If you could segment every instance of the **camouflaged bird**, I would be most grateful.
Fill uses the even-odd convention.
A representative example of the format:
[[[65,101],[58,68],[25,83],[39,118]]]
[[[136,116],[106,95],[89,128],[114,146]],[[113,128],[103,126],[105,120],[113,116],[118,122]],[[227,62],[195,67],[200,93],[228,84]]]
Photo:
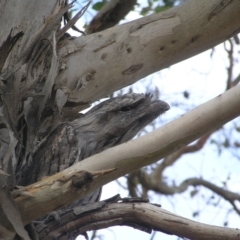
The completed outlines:
[[[142,94],[130,93],[107,100],[97,105],[80,118],[70,122],[66,122],[59,125],[46,137],[42,140],[37,149],[32,156],[20,170],[17,176],[18,185],[26,186],[42,179],[43,177],[52,175],[67,168],[75,163],[109,148],[125,142],[133,138],[140,130],[146,126],[161,114],[170,109],[166,102],[160,100],[156,100],[149,94]],[[78,201],[74,205],[81,205],[94,202],[99,200],[101,189],[98,189]]]

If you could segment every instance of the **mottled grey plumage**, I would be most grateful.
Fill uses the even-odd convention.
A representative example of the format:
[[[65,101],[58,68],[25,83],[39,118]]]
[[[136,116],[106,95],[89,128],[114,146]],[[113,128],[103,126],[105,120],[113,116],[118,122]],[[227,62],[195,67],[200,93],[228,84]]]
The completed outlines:
[[[125,142],[131,139],[144,127],[155,119],[155,118],[169,109],[169,105],[163,101],[155,100],[148,94],[137,94],[131,93],[104,101],[93,108],[82,117],[71,122],[62,123],[53,130],[40,144],[37,150],[34,151],[31,158],[29,158],[27,163],[25,164],[17,175],[18,185],[28,185],[37,181],[46,176],[52,175],[68,167],[77,162],[106,149]],[[82,203],[98,201],[100,190],[97,190],[90,194],[79,202]]]

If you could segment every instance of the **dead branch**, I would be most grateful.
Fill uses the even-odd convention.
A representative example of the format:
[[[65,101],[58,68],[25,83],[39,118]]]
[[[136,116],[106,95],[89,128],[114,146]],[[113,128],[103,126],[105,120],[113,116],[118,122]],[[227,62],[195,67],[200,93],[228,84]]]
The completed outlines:
[[[153,181],[151,174],[147,174],[145,171],[141,170],[138,175],[138,178],[143,187],[149,190],[152,190],[158,193],[168,195],[172,195],[186,191],[189,186],[203,186],[222,197],[223,198],[231,204],[236,212],[240,215],[240,210],[236,205],[234,202],[236,201],[240,202],[240,195],[236,193],[215,185],[205,180],[198,178],[190,178],[185,180],[178,186],[170,186],[166,183],[162,181],[160,182]]]
[[[146,232],[151,233],[152,230],[178,236],[182,238],[184,237],[193,240],[209,240],[216,239],[221,240],[234,239],[238,240],[240,235],[240,230],[238,229],[227,228],[204,224],[185,218],[179,216],[167,211],[156,205],[148,203],[138,202],[104,203],[99,201],[98,206],[96,206],[92,209],[86,205],[86,209],[90,209],[86,211],[81,211],[81,209],[76,208],[62,216],[62,223],[58,224],[54,221],[48,223],[48,228],[40,228],[42,231],[41,239],[48,237],[59,239],[65,235],[74,234],[74,236],[81,234],[85,235],[86,231],[102,229],[113,226],[128,226]],[[72,222],[68,222],[70,218]],[[65,223],[64,219],[68,220]]]

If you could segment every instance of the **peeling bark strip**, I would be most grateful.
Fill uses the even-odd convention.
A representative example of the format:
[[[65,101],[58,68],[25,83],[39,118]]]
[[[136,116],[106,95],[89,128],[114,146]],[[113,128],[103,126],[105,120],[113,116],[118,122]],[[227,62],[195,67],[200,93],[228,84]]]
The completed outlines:
[[[24,33],[22,32],[23,31],[19,32],[13,36],[12,35],[12,30],[11,30],[7,38],[2,44],[0,47],[0,74],[2,70],[2,69],[7,58],[12,49],[18,40],[22,37]]]
[[[142,68],[143,68],[143,64],[137,64],[139,65],[134,65],[127,69],[122,72],[123,75],[130,75],[138,71]]]

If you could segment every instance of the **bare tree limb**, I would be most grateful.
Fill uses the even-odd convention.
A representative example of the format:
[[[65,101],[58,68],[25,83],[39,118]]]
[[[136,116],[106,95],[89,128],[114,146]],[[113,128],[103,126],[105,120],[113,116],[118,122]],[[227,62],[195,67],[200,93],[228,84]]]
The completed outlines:
[[[147,203],[140,203],[136,202],[132,203],[126,203],[115,203],[105,204],[100,210],[92,211],[88,213],[80,213],[78,209],[73,209],[73,211],[66,214],[66,216],[61,218],[64,220],[64,218],[68,219],[67,215],[71,215],[72,222],[68,222],[66,227],[64,221],[61,225],[53,223],[48,225],[48,232],[43,230],[43,238],[50,236],[56,239],[62,237],[66,234],[83,234],[87,231],[92,230],[96,230],[113,226],[128,226],[146,232],[151,233],[152,230],[159,231],[168,234],[178,236],[182,238],[184,237],[193,240],[210,240],[214,239],[223,240],[238,240],[240,235],[240,230],[238,229],[219,227],[196,222],[179,216],[167,211],[156,205]]]
[[[141,171],[138,176],[139,180],[144,187],[149,190],[152,190],[159,193],[167,195],[172,195],[177,193],[181,193],[185,191],[186,191],[189,186],[203,186],[222,197],[231,204],[233,205],[234,201],[239,201],[240,203],[240,195],[236,193],[215,185],[216,184],[213,184],[208,181],[198,178],[190,178],[185,180],[178,186],[170,186],[162,180],[157,182],[152,180],[151,174],[147,174],[146,172],[142,171]],[[233,206],[237,213],[240,214],[240,209],[237,208],[237,206]]]
[[[57,77],[56,82],[56,88],[64,85],[69,89],[68,102],[74,102],[79,104],[79,106],[92,102],[108,95],[114,91],[133,83],[146,76],[197,54],[210,48],[224,41],[235,34],[240,31],[240,23],[239,18],[240,6],[237,1],[227,1],[221,2],[217,0],[209,1],[204,0],[200,1],[187,1],[179,6],[160,13],[151,15],[113,28],[108,29],[103,32],[80,37],[72,40],[66,41],[59,51],[59,55],[61,59],[61,71]]]

